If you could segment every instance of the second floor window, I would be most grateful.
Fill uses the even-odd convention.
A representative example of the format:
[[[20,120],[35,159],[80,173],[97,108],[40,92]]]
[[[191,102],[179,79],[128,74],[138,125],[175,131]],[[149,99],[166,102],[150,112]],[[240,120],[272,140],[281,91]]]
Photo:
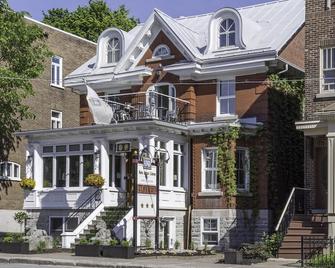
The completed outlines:
[[[237,189],[240,191],[248,192],[249,190],[249,153],[248,149],[240,148],[238,148],[236,152],[236,169]]]
[[[227,115],[235,115],[236,111],[236,97],[235,90],[236,92],[235,85],[235,81],[233,80],[227,80],[223,81],[220,81],[220,84],[218,90],[218,103],[217,114],[218,116]]]
[[[219,189],[218,175],[217,162],[217,149],[207,148],[203,150],[203,183],[203,187],[202,187],[204,191],[218,191]]]
[[[52,109],[51,114],[51,128],[54,129],[62,128],[62,112],[57,111],[53,111]]]
[[[121,57],[121,47],[120,40],[117,38],[113,38],[108,42],[107,53],[107,63],[115,63],[119,62],[119,61]]]
[[[322,65],[321,63],[322,69],[322,74],[321,72],[322,78],[322,89],[324,92],[335,91],[335,47],[331,48],[326,48],[322,50]]]
[[[63,59],[61,57],[57,56],[53,56],[52,58],[51,67],[51,85],[59,87],[62,87],[62,63]]]
[[[184,146],[179,144],[174,144],[174,148],[173,169],[174,169],[173,176],[173,186],[176,187],[183,187],[184,185],[184,154],[183,156],[184,150]]]
[[[220,25],[219,38],[219,47],[222,48],[236,45],[236,30],[235,21],[232,19],[224,19]]]

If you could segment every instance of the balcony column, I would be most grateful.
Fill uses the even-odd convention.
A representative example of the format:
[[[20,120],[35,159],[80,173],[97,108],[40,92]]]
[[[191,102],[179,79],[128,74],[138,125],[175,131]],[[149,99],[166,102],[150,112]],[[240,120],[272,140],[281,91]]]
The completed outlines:
[[[327,135],[328,139],[328,196],[328,224],[329,222],[328,228],[328,232],[329,236],[334,237],[335,235],[335,185],[334,181],[335,177],[335,150],[334,146],[335,140],[335,133],[332,133]]]
[[[41,150],[41,146],[37,144],[31,144],[31,147],[33,151],[33,155],[32,153],[33,159],[32,158],[33,164],[32,162],[33,170],[33,179],[36,181],[35,190],[39,191],[42,190],[43,186],[43,158],[42,158],[40,150]]]
[[[109,142],[106,140],[100,140],[100,174],[105,180],[104,188],[108,188],[110,186],[109,183]]]

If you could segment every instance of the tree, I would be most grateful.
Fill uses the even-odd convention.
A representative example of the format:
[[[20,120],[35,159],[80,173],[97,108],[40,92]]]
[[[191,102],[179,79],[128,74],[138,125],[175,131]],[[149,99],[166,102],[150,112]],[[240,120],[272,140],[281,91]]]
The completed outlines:
[[[8,159],[9,150],[15,150],[16,140],[14,133],[21,130],[21,121],[25,119],[30,119],[34,117],[28,106],[24,104],[24,99],[29,96],[33,95],[33,89],[30,79],[36,78],[42,73],[45,59],[49,54],[45,41],[46,37],[42,29],[35,25],[28,24],[24,19],[23,13],[17,13],[10,9],[7,0],[0,0],[0,162]]]
[[[128,31],[135,27],[139,21],[139,20],[133,17],[129,17],[129,10],[126,9],[124,5],[113,11],[108,6],[103,0],[90,0],[88,5],[82,7],[80,6],[71,13],[68,9],[58,8],[51,9],[46,12],[43,12],[44,17],[43,22],[63,30],[77,35],[92,41],[96,42],[100,34],[106,29],[110,27],[115,27],[123,30]]]

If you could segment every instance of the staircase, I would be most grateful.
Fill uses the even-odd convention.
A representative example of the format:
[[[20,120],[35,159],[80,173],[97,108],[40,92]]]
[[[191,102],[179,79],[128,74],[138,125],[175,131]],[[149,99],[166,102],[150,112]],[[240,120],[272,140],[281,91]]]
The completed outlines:
[[[296,259],[300,259],[301,255],[301,236],[307,236],[321,238],[327,238],[328,228],[327,220],[326,216],[317,214],[313,215],[301,215],[297,214],[293,216],[293,217],[288,227],[280,248],[278,252],[278,258]],[[304,243],[304,248],[309,247],[309,244]]]

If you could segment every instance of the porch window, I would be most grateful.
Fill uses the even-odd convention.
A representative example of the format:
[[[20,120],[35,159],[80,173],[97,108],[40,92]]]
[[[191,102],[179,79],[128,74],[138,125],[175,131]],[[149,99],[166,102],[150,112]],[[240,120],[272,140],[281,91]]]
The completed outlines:
[[[89,174],[93,174],[94,172],[94,156],[92,155],[84,155],[83,158],[83,180],[85,180],[85,179]],[[84,183],[84,186],[88,186],[86,185]]]
[[[122,173],[122,157],[119,155],[110,155],[109,158],[110,169],[109,170],[109,176],[110,180],[109,181],[109,185],[112,186],[114,181],[114,187],[120,188],[122,187],[121,183]]]
[[[4,162],[0,163],[0,179],[11,180],[20,180],[20,165],[16,163],[6,161],[8,162]]]
[[[166,159],[166,151],[165,153],[166,147],[166,143],[161,141],[155,141],[155,146],[157,151],[158,149],[159,153],[159,157],[160,163],[159,168],[159,172],[160,186],[166,186],[166,171],[167,169],[166,164],[167,166]]]
[[[183,187],[184,185],[184,154],[183,156],[184,150],[184,146],[179,144],[174,144],[174,159],[173,163],[174,167],[173,178],[173,186],[176,187]]]
[[[249,191],[249,165],[250,167],[249,153],[248,149],[242,148],[238,148],[236,151],[236,169],[237,187],[238,191]]]
[[[66,157],[64,156],[59,156],[61,157],[56,157],[56,187],[65,187],[66,185]]]
[[[202,183],[203,187],[202,187],[204,191],[218,191],[219,189],[219,185],[217,171],[218,171],[217,166],[217,149],[215,148],[207,148],[203,150],[203,160],[202,167],[203,165],[202,171],[203,169]]]
[[[227,80],[225,81],[220,81],[218,89],[218,99],[217,116],[234,115],[235,115],[236,111],[236,95],[235,90],[236,92],[235,84],[235,80]]]
[[[219,239],[219,219],[217,218],[203,218],[202,221],[201,225],[202,239],[202,245],[206,245],[204,244],[211,245],[218,245]]]
[[[322,69],[321,76],[322,74],[322,90],[325,92],[331,92],[335,91],[335,47],[331,48],[324,48],[322,51],[321,63]]]
[[[49,188],[53,186],[53,157],[44,157],[43,160],[43,187],[45,188]]]
[[[76,155],[74,155],[69,157],[70,161],[70,168],[69,172],[70,176],[69,182],[70,180],[69,186],[72,187],[79,187],[80,185],[80,156]]]

